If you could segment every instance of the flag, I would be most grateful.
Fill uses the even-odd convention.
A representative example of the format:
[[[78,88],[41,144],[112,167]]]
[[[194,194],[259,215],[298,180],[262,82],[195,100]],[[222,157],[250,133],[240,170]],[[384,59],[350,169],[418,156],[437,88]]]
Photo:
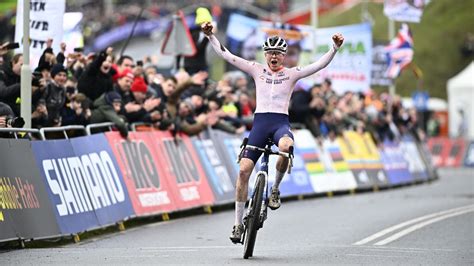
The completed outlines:
[[[421,19],[423,12],[424,7],[431,1],[428,0],[384,0],[384,14],[389,18],[396,21],[407,22],[419,23]]]
[[[401,29],[400,29],[396,38],[391,41],[389,45],[384,48],[387,54],[388,63],[389,65],[385,74],[388,78],[396,78],[404,68],[410,64],[413,58],[414,51],[413,50],[413,40],[411,32],[407,24],[402,24]]]

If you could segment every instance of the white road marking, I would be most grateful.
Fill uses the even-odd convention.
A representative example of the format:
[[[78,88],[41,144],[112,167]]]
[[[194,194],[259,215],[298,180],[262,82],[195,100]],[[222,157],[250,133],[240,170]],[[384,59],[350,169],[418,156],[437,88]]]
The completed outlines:
[[[388,255],[384,255],[368,254],[344,254],[347,256],[365,257],[383,257],[400,258],[406,258],[409,256],[404,256]]]
[[[466,206],[460,207],[438,212],[420,217],[398,224],[378,232],[372,235],[353,244],[354,245],[363,245],[368,243],[374,240],[382,237],[390,233],[407,226],[429,219],[450,213],[467,209],[474,207],[474,205],[468,205]]]
[[[451,213],[441,216],[419,223],[405,229],[389,237],[374,244],[374,245],[379,246],[388,244],[396,240],[413,232],[431,224],[447,219],[453,217],[465,214],[470,212],[474,212],[474,208],[469,208],[471,209],[468,209],[452,213]]]

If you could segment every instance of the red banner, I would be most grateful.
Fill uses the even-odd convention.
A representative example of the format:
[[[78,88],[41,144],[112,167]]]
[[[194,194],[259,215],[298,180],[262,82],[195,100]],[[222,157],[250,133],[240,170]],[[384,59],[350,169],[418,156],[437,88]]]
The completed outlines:
[[[129,136],[130,141],[125,140],[116,132],[108,132],[106,135],[123,175],[125,183],[128,189],[130,198],[135,212],[137,216],[149,215],[177,210],[178,208],[174,189],[169,184],[168,179],[163,166],[159,164],[160,159],[157,155],[153,141],[150,133],[142,132],[130,132]]]
[[[435,167],[460,167],[463,163],[463,157],[465,153],[467,142],[463,139],[451,139],[444,137],[437,137],[435,138],[430,138],[427,143],[431,154],[433,163]]]
[[[214,197],[196,152],[189,137],[185,135],[179,135],[176,139],[168,132],[159,131],[149,132],[153,139],[156,149],[157,157],[162,165],[167,179],[170,185],[176,191],[177,207],[180,209],[212,204],[214,203]]]

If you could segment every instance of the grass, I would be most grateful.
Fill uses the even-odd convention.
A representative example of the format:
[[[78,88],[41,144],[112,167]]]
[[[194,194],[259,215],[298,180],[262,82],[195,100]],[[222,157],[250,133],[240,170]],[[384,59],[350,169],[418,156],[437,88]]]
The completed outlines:
[[[449,78],[454,76],[468,65],[474,58],[473,56],[466,58],[459,52],[468,33],[474,34],[474,20],[472,15],[474,10],[474,1],[433,0],[425,9],[421,22],[409,24],[413,34],[415,55],[413,60],[421,69],[424,75],[421,89],[427,90],[432,97],[438,97],[446,99],[446,84]],[[359,4],[342,13],[333,12],[321,16],[319,20],[319,27],[327,27],[361,23],[361,13],[365,4]],[[383,13],[383,4],[367,3],[367,9],[373,19],[373,40],[388,40],[388,20]],[[408,97],[418,86],[418,82],[412,71],[405,70],[396,81],[397,93]],[[396,23],[396,31],[400,27],[400,23]],[[383,88],[375,88],[379,90]]]

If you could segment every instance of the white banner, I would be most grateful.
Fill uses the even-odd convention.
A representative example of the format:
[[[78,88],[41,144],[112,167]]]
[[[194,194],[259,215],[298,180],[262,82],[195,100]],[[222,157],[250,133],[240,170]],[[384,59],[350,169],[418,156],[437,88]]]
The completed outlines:
[[[332,88],[340,95],[346,91],[359,92],[364,92],[370,89],[372,65],[372,31],[370,23],[364,23],[345,26],[317,29],[316,34],[316,39],[317,51],[315,61],[328,51],[333,44],[332,35],[336,33],[341,33],[344,37],[344,43],[332,61],[328,66],[311,77],[317,83],[321,83],[326,78],[332,79]]]
[[[30,64],[33,69],[37,66],[39,59],[46,48],[46,42],[49,38],[53,39],[52,49],[56,55],[60,50],[60,44],[63,40],[63,17],[65,10],[65,0],[30,0]],[[15,34],[15,42],[20,43],[20,48],[16,50],[17,54],[23,51],[22,43],[23,37],[23,0],[18,0],[17,11]]]
[[[420,22],[424,6],[430,1],[424,0],[384,0],[384,14],[391,19],[396,21],[407,22],[411,22],[418,23]]]

